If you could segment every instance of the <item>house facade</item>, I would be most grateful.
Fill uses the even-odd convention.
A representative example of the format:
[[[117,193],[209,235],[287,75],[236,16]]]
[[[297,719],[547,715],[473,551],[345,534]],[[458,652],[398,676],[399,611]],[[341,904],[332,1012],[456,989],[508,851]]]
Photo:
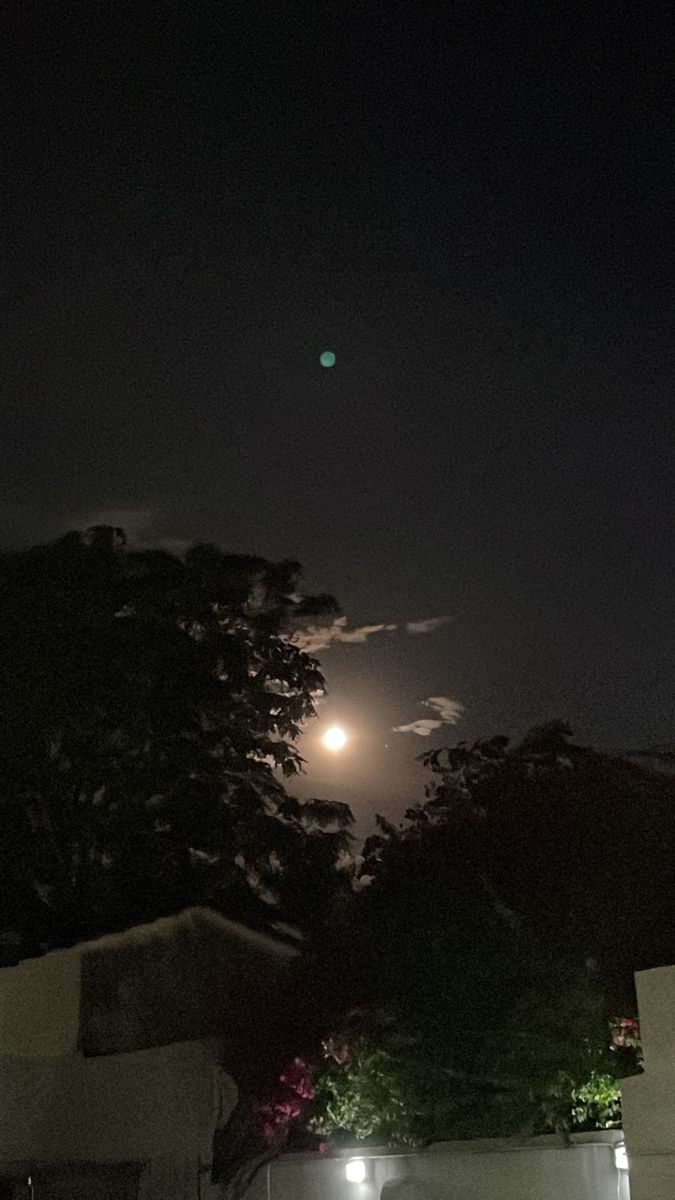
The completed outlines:
[[[0,1200],[50,1200],[81,1199],[205,1200],[210,1184],[214,1132],[227,1121],[238,1094],[226,1067],[237,1075],[256,1055],[265,1054],[284,1006],[290,1004],[299,951],[230,923],[208,910],[196,910],[0,970],[0,1188]]]

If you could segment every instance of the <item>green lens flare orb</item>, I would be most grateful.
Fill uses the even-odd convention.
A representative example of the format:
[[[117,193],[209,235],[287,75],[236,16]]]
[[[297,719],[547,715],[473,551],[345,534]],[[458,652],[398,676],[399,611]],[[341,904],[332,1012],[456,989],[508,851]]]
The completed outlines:
[[[331,351],[325,351],[320,354],[319,360],[322,367],[327,368],[333,367],[336,361],[336,355]]]

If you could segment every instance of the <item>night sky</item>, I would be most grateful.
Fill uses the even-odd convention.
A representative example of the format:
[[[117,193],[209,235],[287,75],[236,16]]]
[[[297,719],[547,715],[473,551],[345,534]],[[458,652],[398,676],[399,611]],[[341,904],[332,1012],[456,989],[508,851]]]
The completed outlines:
[[[673,740],[673,414],[675,279],[674,143],[671,5],[542,5],[355,1],[36,4],[23,0],[2,7],[5,54],[3,201],[3,411],[0,542],[13,547],[102,521],[125,525],[135,539],[177,547],[194,539],[304,562],[309,587],[336,593],[352,627],[395,623],[397,628],[321,654],[331,693],[321,717],[342,721],[354,740],[332,759],[308,734],[309,790],[352,801],[360,816],[422,798],[422,776],[413,756],[445,739],[522,732],[539,720],[567,718],[580,739],[616,749]],[[436,716],[427,698],[447,697],[465,708],[460,720],[424,738],[392,727]],[[404,623],[451,616],[431,633],[408,632]],[[336,366],[322,369],[319,354],[334,351]]]

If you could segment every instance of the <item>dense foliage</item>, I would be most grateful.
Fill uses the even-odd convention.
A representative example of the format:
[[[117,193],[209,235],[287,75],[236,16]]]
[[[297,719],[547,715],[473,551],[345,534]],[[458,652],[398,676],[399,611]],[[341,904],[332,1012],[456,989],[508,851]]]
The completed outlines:
[[[364,1012],[388,1014],[378,1028],[334,1034],[315,1078],[322,1109],[311,1118],[316,1133],[337,1138],[361,1135],[384,1142],[557,1130],[565,1136],[574,1127],[604,1127],[619,1120],[619,1078],[639,1068],[639,1046],[633,1024],[616,1016],[633,1011],[632,971],[664,960],[658,914],[668,905],[675,859],[675,780],[635,763],[575,745],[567,728],[559,724],[537,728],[512,750],[504,737],[432,751],[422,757],[430,773],[425,801],[409,810],[401,827],[378,818],[378,832],[366,841],[360,890],[344,935],[351,1001]]]
[[[614,1073],[593,1071],[583,1083],[575,1083],[566,1070],[554,1075],[538,1093],[524,1072],[516,1081],[498,1077],[462,1076],[425,1061],[422,1074],[420,1054],[396,1055],[382,1046],[362,1045],[342,1068],[333,1064],[319,1072],[315,1096],[318,1111],[307,1123],[315,1134],[334,1143],[360,1141],[378,1145],[415,1146],[437,1139],[556,1132],[566,1137],[570,1131],[615,1128],[621,1125],[621,1082]]]
[[[362,1139],[379,1144],[416,1145],[439,1139],[556,1132],[566,1138],[572,1129],[607,1128],[620,1123],[620,1077],[639,1068],[639,1045],[618,1052],[611,1039],[611,1023],[605,1019],[605,1001],[596,979],[588,978],[580,985],[561,984],[557,993],[554,981],[539,980],[513,1005],[501,1006],[496,978],[492,1002],[497,1028],[458,1032],[454,1042],[443,1034],[442,1026],[425,1027],[421,1020],[408,1020],[406,1037],[402,1020],[392,1013],[383,1028],[335,1035],[325,1042],[323,1059],[315,1073],[316,1099],[307,1126],[318,1136],[338,1144]]]
[[[572,1118],[575,1125],[581,1127],[609,1128],[618,1127],[621,1122],[621,1090],[619,1081],[613,1074],[594,1072],[584,1084],[573,1089],[572,1094]]]
[[[324,914],[330,895],[344,883],[334,864],[348,843],[349,809],[316,801],[302,805],[287,792],[280,777],[296,775],[302,763],[296,744],[302,724],[314,715],[314,699],[325,687],[318,663],[296,646],[291,633],[308,620],[337,611],[329,597],[301,598],[299,565],[226,554],[210,545],[195,545],[183,559],[161,551],[128,551],[122,531],[102,528],[0,558],[0,865],[6,957],[72,941],[201,902],[256,924],[277,917],[307,925]]]
[[[307,1042],[303,1048],[313,1067],[313,1087],[287,1123],[294,1145],[341,1144],[417,1145],[438,1139],[557,1132],[565,1141],[573,1130],[613,1127],[620,1123],[620,1079],[640,1068],[639,1037],[631,1013],[633,968],[660,960],[657,922],[651,944],[642,936],[647,918],[659,911],[668,895],[673,856],[674,780],[633,763],[576,745],[564,725],[541,726],[511,750],[505,737],[426,753],[428,776],[425,802],[410,809],[400,827],[378,818],[378,830],[365,844],[358,889],[325,931],[320,1010],[326,1031],[321,1054]],[[646,889],[636,904],[625,880],[626,864]],[[276,1112],[287,1113],[282,1091]]]
[[[612,988],[624,988],[623,1002],[629,1001],[633,970],[658,962],[672,940],[672,897],[675,893],[675,776],[573,743],[569,729],[560,722],[534,728],[521,744],[511,748],[504,737],[430,751],[422,759],[430,774],[426,802],[409,809],[404,826],[397,830],[382,822],[378,835],[367,842],[365,870],[382,882],[400,865],[431,855],[444,862],[455,879],[471,869],[498,902],[504,914],[510,912],[546,946],[550,957],[573,963],[594,960]]]

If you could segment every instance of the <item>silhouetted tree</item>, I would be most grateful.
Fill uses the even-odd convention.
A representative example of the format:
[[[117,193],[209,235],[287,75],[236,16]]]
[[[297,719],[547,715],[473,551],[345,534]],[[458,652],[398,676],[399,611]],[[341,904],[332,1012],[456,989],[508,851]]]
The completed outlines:
[[[212,545],[196,545],[181,558],[164,551],[129,551],[123,531],[104,526],[0,559],[0,842],[5,960],[137,922],[195,903],[207,903],[251,924],[280,919],[309,928],[322,920],[331,896],[347,883],[334,864],[348,842],[351,814],[345,805],[298,801],[288,794],[281,777],[293,778],[303,764],[296,745],[302,724],[314,715],[314,699],[325,687],[318,663],[293,644],[293,631],[313,613],[312,597],[301,597],[299,564],[224,553]],[[337,613],[335,601],[320,596],[316,604],[323,620]]]
[[[367,845],[365,870],[386,871],[397,846],[423,843],[426,852],[441,843],[458,870],[470,864],[507,907],[515,912],[555,953],[571,962],[593,958],[615,983],[643,966],[656,965],[661,950],[656,940],[650,945],[649,924],[675,893],[675,777],[619,755],[611,755],[573,742],[570,728],[560,721],[536,727],[513,748],[504,737],[430,751],[421,757],[430,772],[426,802],[409,809],[403,829],[383,831]]]
[[[424,801],[408,810],[400,827],[379,816],[377,832],[365,842],[360,891],[343,927],[343,1012],[360,1011],[360,1027],[338,1019],[319,1078],[321,1105],[314,1122],[319,1131],[370,1129],[380,1138],[417,1139],[558,1129],[565,1134],[571,1121],[616,1118],[613,1077],[636,1069],[635,1046],[615,1043],[612,1029],[615,1018],[633,1013],[632,970],[660,962],[661,945],[651,927],[675,894],[675,782],[672,777],[574,743],[569,728],[558,722],[535,728],[513,749],[504,736],[432,750],[421,757],[430,774]]]

